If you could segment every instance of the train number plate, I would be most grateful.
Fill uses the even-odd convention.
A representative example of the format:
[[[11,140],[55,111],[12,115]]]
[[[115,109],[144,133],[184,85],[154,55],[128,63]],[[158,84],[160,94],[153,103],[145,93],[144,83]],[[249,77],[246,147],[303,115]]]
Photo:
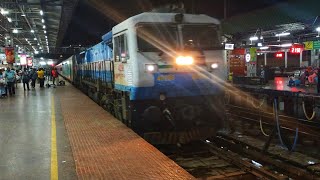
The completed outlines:
[[[175,79],[175,76],[171,74],[169,75],[161,75],[157,77],[157,80],[160,81],[171,81]]]

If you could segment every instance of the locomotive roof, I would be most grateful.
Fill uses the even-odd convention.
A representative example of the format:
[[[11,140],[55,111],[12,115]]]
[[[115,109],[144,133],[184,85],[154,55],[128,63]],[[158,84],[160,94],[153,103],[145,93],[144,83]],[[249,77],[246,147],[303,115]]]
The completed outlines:
[[[148,23],[165,22],[171,23],[175,22],[174,18],[177,13],[162,13],[150,12],[146,12],[131,17],[115,26],[112,30],[113,34],[114,34],[125,29],[130,26],[134,26],[139,23],[144,22]],[[184,16],[183,22],[190,23],[203,23],[220,24],[220,22],[218,19],[202,14],[183,14]]]

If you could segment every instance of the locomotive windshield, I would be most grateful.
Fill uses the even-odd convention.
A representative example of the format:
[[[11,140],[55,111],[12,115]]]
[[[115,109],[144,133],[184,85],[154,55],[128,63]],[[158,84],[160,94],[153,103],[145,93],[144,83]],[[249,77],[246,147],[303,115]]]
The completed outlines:
[[[218,32],[216,27],[215,26],[203,25],[183,25],[182,28],[182,32],[184,49],[191,49],[209,50],[216,49],[222,45],[219,41]]]
[[[157,51],[168,51],[174,49],[176,49],[178,42],[177,34],[177,30],[176,26],[172,25],[157,24],[153,24],[151,25],[143,25],[137,28],[138,42],[138,47],[140,51],[148,52]]]

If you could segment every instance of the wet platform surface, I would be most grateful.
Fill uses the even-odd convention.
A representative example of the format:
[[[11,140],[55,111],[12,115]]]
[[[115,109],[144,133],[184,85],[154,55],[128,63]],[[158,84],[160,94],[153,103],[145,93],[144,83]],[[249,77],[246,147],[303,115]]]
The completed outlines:
[[[249,88],[260,88],[270,90],[284,91],[293,92],[300,92],[313,94],[317,94],[317,85],[313,84],[314,85],[303,86],[305,85],[295,86],[288,86],[289,78],[285,77],[276,77],[275,79],[270,81],[265,85],[236,85],[239,86],[243,86]]]
[[[17,180],[26,179],[50,179],[51,165],[51,124],[52,96],[56,93],[56,89],[40,89],[37,86],[36,90],[28,91],[24,91],[20,83],[17,88],[16,93],[13,97],[4,98],[0,99],[0,180],[17,179]],[[55,106],[57,138],[58,140],[57,148],[58,152],[58,161],[59,175],[60,179],[76,179],[75,168],[71,150],[61,114],[61,109],[57,100]]]
[[[0,180],[15,179],[50,179],[51,171],[53,165],[51,159],[52,155],[51,148],[52,139],[51,135],[52,127],[52,104],[54,103],[56,127],[57,137],[56,136],[57,148],[57,166],[59,179],[154,179],[194,179],[192,176],[179,166],[116,119],[81,92],[69,84],[63,87],[39,89],[38,86],[35,91],[24,91],[20,83],[19,85],[16,96],[0,99]]]

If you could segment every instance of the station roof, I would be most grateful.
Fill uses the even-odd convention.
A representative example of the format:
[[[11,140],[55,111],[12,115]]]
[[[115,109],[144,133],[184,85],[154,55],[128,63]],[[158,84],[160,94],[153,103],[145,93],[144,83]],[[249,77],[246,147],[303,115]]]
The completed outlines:
[[[4,37],[1,36],[7,36],[11,35],[13,38],[14,45],[18,45],[28,51],[37,51],[47,53],[55,49],[61,45],[64,36],[69,23],[72,17],[73,11],[79,0],[5,0],[0,0],[1,15],[0,13],[0,43],[4,45]]]
[[[297,41],[310,40],[317,39],[318,31],[317,33],[316,29],[320,24],[320,19],[318,18],[319,12],[317,4],[320,3],[316,0],[310,0],[308,1],[291,1],[277,4],[273,6],[258,10],[257,10],[231,17],[222,22],[222,26],[225,34],[233,35],[234,39],[239,41],[242,40],[248,40],[250,36],[258,35],[260,29],[265,42],[270,42],[270,43],[278,41],[278,37],[274,35],[285,32],[290,32],[290,36],[283,38],[283,40],[292,41]]]

